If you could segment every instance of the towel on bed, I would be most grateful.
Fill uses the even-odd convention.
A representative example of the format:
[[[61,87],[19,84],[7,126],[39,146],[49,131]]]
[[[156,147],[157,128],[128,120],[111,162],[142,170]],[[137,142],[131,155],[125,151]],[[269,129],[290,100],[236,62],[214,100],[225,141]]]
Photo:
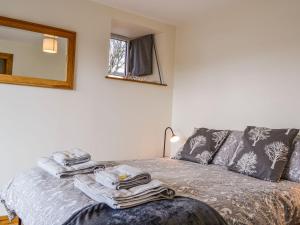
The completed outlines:
[[[70,166],[87,162],[91,160],[91,155],[81,150],[81,149],[76,148],[68,151],[64,151],[56,152],[52,154],[53,159],[58,163],[64,166]]]
[[[58,178],[63,178],[73,176],[79,174],[93,173],[96,169],[102,168],[104,169],[106,165],[104,162],[100,162],[90,161],[83,163],[75,165],[69,166],[63,166],[61,165],[51,158],[45,157],[43,157],[38,160],[38,166],[52,175]]]
[[[107,187],[112,188],[117,190],[122,189],[130,189],[130,188],[149,183],[151,180],[151,175],[137,168],[131,166],[125,165],[118,165],[118,166],[107,168],[104,170],[96,170],[95,173],[96,181]]]
[[[152,180],[150,183],[131,188],[127,190],[123,189],[119,190],[112,189],[104,186],[99,183],[95,180],[95,175],[76,175],[74,181],[74,185],[89,197],[98,202],[107,204],[110,207],[116,209],[121,209],[128,208],[143,204],[149,202],[165,199],[172,199],[175,195],[175,191],[163,185],[160,181],[156,180]]]

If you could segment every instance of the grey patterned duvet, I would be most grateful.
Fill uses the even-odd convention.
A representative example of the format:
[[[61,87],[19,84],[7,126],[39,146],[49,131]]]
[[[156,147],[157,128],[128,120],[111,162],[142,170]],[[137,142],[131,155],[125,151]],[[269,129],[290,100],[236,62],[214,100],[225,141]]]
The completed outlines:
[[[150,173],[154,179],[158,179],[165,183],[175,190],[178,195],[185,196],[205,202],[221,214],[229,225],[276,225],[293,225],[300,224],[300,184],[292,182],[284,181],[277,183],[273,183],[256,179],[229,171],[224,167],[213,165],[202,165],[185,161],[165,159],[155,159],[153,160],[127,161],[123,163],[140,168]],[[50,178],[49,175],[37,168],[34,168],[15,177],[9,185],[1,194],[1,198],[5,200],[7,207],[15,211],[23,220],[25,225],[61,225],[62,221],[66,221],[74,214],[85,208],[97,203],[84,195],[78,190],[74,188],[71,178],[63,179]]]

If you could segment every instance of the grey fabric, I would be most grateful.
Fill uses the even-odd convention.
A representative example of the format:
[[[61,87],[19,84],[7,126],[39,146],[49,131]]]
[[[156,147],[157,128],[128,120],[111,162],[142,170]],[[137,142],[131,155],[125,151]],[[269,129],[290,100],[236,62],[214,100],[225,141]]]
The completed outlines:
[[[226,225],[226,223],[222,217],[212,208],[202,202],[189,198],[178,197],[172,200],[162,200],[145,204],[138,207],[122,210],[113,210],[102,204],[95,205],[86,207],[71,217],[64,225],[137,225]]]
[[[276,182],[279,181],[288,162],[291,155],[293,149],[292,144],[299,130],[295,129],[271,129],[262,127],[258,127],[248,126],[244,132],[242,146],[240,146],[240,150],[232,163],[229,168],[230,170],[234,171],[258,178],[264,180]]]
[[[51,158],[45,157],[41,157],[38,161],[38,166],[50,174],[58,178],[63,178],[73,176],[78,174],[82,174],[93,173],[96,169],[103,168],[103,169],[107,166],[111,166],[111,162],[102,162],[90,161],[80,164],[78,164],[70,166],[63,166],[58,163]]]
[[[153,72],[153,57],[154,39],[154,35],[151,34],[131,40],[130,40],[129,45],[129,49],[128,70],[128,74],[131,75],[136,76],[140,76],[151,75]]]
[[[109,188],[116,189],[116,190],[123,189],[130,189],[130,188],[149,183],[151,180],[151,175],[148,173],[141,170],[137,168],[132,167],[128,165],[118,165],[113,167],[102,169],[97,170],[94,172],[96,179],[96,181]]]
[[[227,171],[225,167],[214,165],[203,165],[186,161],[166,159],[162,159],[129,161],[121,162],[141,169],[150,173],[154,179],[158,179],[176,191],[177,195],[188,197],[202,201],[209,205],[222,215],[229,225],[290,225],[300,224],[300,183],[283,180],[278,183],[264,181],[240,174]],[[79,212],[84,208],[98,203],[89,198],[74,187],[72,178],[62,179],[57,179],[37,167],[15,177],[9,185],[1,192],[0,197],[6,202],[9,209],[15,211],[22,219],[25,225],[61,225],[77,212]]]
[[[208,165],[203,165],[186,161],[166,159],[158,159],[156,160],[145,160],[140,161],[124,162],[133,166],[138,167],[150,172],[153,178],[161,180],[172,187],[178,195],[191,197],[197,199],[206,203],[218,211],[224,218],[229,225],[293,225],[300,224],[300,184],[284,180],[278,183],[268,182],[240,174],[229,171],[224,167],[212,164]]]
[[[232,159],[237,148],[239,144],[242,139],[243,133],[242,131],[231,131],[230,135],[228,137],[222,145],[218,152],[216,154],[213,159],[212,164],[223,166],[229,166]]]
[[[62,151],[53,153],[52,156],[54,160],[63,166],[70,166],[87,162],[91,160],[91,155],[85,152],[80,149],[75,148],[68,151]]]
[[[167,187],[157,180],[152,180],[150,183],[131,188],[127,190],[123,189],[121,190],[117,190],[105,187],[96,181],[94,175],[79,175],[75,177],[74,186],[80,190],[85,194],[94,200],[98,202],[107,204],[110,207],[114,209],[123,209],[132,207],[140,205],[149,202],[164,199],[172,199],[176,193],[173,190]]]
[[[294,150],[288,163],[286,169],[284,173],[283,179],[287,179],[287,180],[296,182],[300,182],[300,136],[297,136],[295,139],[294,146]]]
[[[0,197],[10,211],[8,213],[12,219],[17,214],[22,220],[23,224],[28,225],[61,225],[73,214],[85,207],[96,203],[93,200],[84,195],[80,190],[74,188],[73,182],[73,178],[66,178],[62,179],[56,178],[40,168],[37,167],[21,173],[13,178],[0,193]]]
[[[227,137],[229,133],[229,131],[225,130],[216,130],[204,128],[200,128],[196,130],[195,130],[194,134],[190,137],[188,139],[184,145],[180,155],[180,159],[195,162],[202,164],[208,164],[212,159],[215,154],[219,149]]]

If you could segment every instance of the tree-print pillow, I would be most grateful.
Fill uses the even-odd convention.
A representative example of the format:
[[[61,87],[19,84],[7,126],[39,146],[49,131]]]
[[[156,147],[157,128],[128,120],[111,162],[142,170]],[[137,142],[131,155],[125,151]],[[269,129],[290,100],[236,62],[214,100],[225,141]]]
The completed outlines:
[[[225,130],[215,130],[204,128],[200,128],[195,130],[193,135],[188,139],[186,143],[185,143],[181,152],[181,159],[184,160],[195,162],[203,164],[208,164],[212,159],[214,155],[219,149],[227,137],[229,133],[229,131]]]
[[[228,136],[226,140],[216,154],[213,159],[212,164],[224,166],[228,166],[230,162],[233,157],[233,155],[236,151],[236,149],[238,146],[241,140],[243,135],[243,131],[231,131],[230,135]]]
[[[236,150],[231,161],[230,170],[234,171],[254,177],[264,180],[272,181],[276,182],[279,181],[288,162],[293,150],[292,145],[294,139],[300,130],[294,129],[271,129],[263,127],[258,127],[248,126],[244,132],[243,139]]]
[[[293,145],[293,147],[294,149],[290,159],[286,167],[284,172],[283,179],[290,180],[288,181],[299,182],[300,184],[300,136],[298,135],[295,139]]]

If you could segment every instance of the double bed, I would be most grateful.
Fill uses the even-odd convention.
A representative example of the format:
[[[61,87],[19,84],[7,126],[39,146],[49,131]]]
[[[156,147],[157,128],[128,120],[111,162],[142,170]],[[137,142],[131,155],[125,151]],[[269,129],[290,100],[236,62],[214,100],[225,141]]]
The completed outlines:
[[[180,160],[163,158],[159,159],[128,161],[122,161],[122,163],[137,167],[149,172],[153,178],[158,179],[165,183],[176,191],[177,195],[189,197],[206,203],[218,212],[224,218],[228,225],[296,225],[300,224],[300,184],[283,180],[277,183],[265,181],[229,171],[225,167],[216,165],[203,165],[196,163]],[[1,193],[2,198],[5,199],[5,203],[9,210],[14,210],[10,213],[15,213],[21,218],[25,225],[62,225],[62,221],[66,221],[76,212],[90,205],[97,204],[74,187],[72,178],[60,179],[54,178],[39,168],[34,168],[15,177]]]

